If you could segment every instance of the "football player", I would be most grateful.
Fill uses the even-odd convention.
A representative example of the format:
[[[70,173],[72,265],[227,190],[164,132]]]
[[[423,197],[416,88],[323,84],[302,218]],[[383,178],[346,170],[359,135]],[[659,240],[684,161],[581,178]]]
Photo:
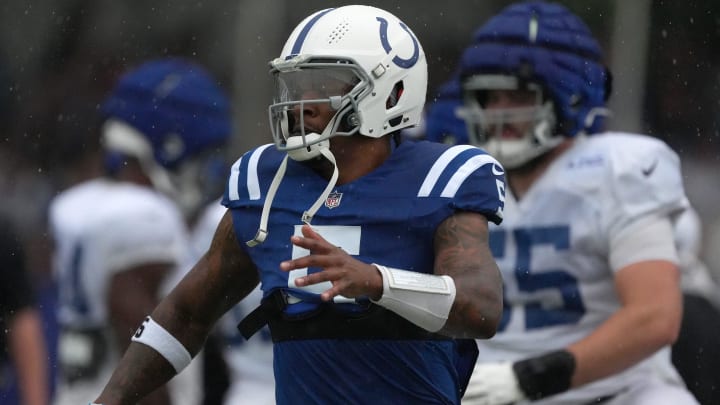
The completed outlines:
[[[25,262],[25,251],[20,236],[10,220],[4,214],[0,216],[0,295],[0,403],[10,405],[16,404],[33,405],[47,405],[51,396],[48,381],[50,367],[43,329],[43,320],[39,310],[29,272]]]
[[[116,371],[95,403],[124,405],[146,395],[188,364],[219,317],[261,283],[263,303],[241,322],[240,328],[246,338],[269,323],[273,343],[277,404],[380,403],[458,404],[477,353],[474,339],[493,336],[501,313],[501,281],[487,243],[487,222],[501,222],[504,193],[504,171],[497,161],[473,146],[452,147],[428,142],[399,142],[401,129],[418,124],[425,100],[428,70],[423,49],[411,29],[394,15],[374,7],[355,5],[317,11],[295,27],[279,56],[270,65],[276,83],[275,100],[269,109],[274,143],[247,151],[232,167],[223,203],[229,208],[219,225],[209,249],[190,272],[140,326]]]
[[[123,75],[102,105],[103,120],[101,138],[105,156],[106,176],[75,185],[57,196],[50,205],[49,218],[55,245],[54,265],[59,287],[59,321],[61,328],[59,344],[61,379],[58,389],[58,404],[82,404],[91,400],[108,380],[120,354],[124,351],[134,330],[163,294],[163,285],[179,271],[189,247],[186,220],[203,200],[203,188],[199,181],[202,170],[218,148],[225,144],[231,133],[229,101],[205,69],[187,60],[169,58],[146,62]],[[148,396],[145,403],[159,404],[168,402],[168,392],[163,388]]]
[[[504,310],[498,333],[492,340],[478,340],[480,355],[462,403],[493,405],[533,402],[539,404],[696,404],[670,362],[670,346],[678,336],[682,314],[682,296],[679,281],[678,256],[673,237],[673,221],[687,206],[677,155],[664,142],[648,136],[618,132],[601,134],[610,90],[610,75],[603,64],[600,47],[583,21],[559,4],[534,1],[510,5],[479,28],[460,58],[457,78],[463,105],[448,108],[467,123],[466,132],[453,135],[483,149],[498,159],[507,171],[506,221],[490,228],[490,244],[504,279]],[[432,124],[443,129],[435,134],[454,132],[448,125]]]

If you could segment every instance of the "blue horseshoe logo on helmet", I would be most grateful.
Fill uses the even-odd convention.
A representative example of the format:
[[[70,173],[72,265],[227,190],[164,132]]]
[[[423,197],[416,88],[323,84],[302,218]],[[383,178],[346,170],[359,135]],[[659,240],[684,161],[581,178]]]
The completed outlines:
[[[409,59],[404,59],[396,55],[392,60],[393,63],[402,68],[409,69],[417,63],[419,56],[419,45],[417,40],[405,24],[401,22],[398,22],[401,28],[408,33],[413,42],[414,49],[413,54]],[[393,50],[388,40],[388,21],[381,17],[375,17],[380,23],[379,32],[382,45],[386,53],[388,54]]]

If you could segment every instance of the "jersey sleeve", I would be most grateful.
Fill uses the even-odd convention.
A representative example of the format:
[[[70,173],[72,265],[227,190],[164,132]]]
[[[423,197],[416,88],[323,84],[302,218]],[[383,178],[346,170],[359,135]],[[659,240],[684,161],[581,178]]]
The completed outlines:
[[[660,217],[669,216],[673,217],[684,209],[688,204],[683,185],[679,157],[663,142],[653,139],[634,140],[617,149],[611,161],[611,178],[607,179],[607,184],[610,189],[611,196],[605,208],[609,211],[608,231],[610,235],[616,234],[635,221],[646,216],[654,215]]]
[[[638,246],[643,249],[621,249],[626,245],[623,239],[630,237],[632,241],[637,241],[637,237],[631,236],[645,224],[665,218],[672,223],[688,204],[683,185],[679,157],[662,141],[647,137],[619,137],[613,145],[609,158],[610,163],[603,186],[607,189],[603,201],[603,227],[608,239],[610,250],[610,260],[614,269],[618,270],[633,262],[649,260],[666,260],[677,261],[677,253],[673,251],[673,235],[660,235],[652,240],[638,241]]]
[[[262,189],[258,171],[259,162],[263,152],[274,144],[266,144],[245,153],[231,166],[230,173],[224,194],[221,203],[228,208],[234,208],[252,202],[260,203],[262,195],[267,191]]]
[[[187,236],[182,219],[177,212],[165,210],[159,206],[146,206],[141,209],[136,209],[125,215],[119,216],[102,224],[102,226],[95,229],[88,244],[88,252],[93,254],[92,260],[103,261],[109,273],[114,273],[144,264],[155,263],[167,263],[171,265],[181,264],[187,242]]]
[[[493,157],[478,149],[469,149],[461,154],[457,169],[449,179],[442,194],[447,195],[454,191],[453,205],[456,210],[479,212],[486,216],[488,220],[496,224],[501,224],[503,217],[503,211],[505,199],[505,174],[502,165]]]

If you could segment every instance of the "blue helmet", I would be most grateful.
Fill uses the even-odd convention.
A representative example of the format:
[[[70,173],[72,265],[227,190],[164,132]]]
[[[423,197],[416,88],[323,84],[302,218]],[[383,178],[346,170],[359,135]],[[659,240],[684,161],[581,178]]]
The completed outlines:
[[[102,140],[106,155],[106,167],[111,173],[119,168],[128,157],[136,158],[145,173],[156,188],[176,199],[185,213],[189,214],[201,204],[217,195],[205,195],[207,186],[213,181],[218,166],[223,164],[220,150],[229,141],[232,126],[229,100],[207,71],[198,65],[179,58],[167,58],[149,61],[124,74],[117,83],[101,106],[101,111],[105,120],[102,131]]]
[[[437,98],[428,106],[425,118],[425,138],[431,141],[452,144],[465,144],[469,142],[467,134],[466,123],[457,115],[457,111],[462,105],[462,90],[459,82],[455,77],[441,86],[438,92]]]
[[[225,95],[205,69],[191,62],[177,58],[169,58],[147,62],[122,76],[101,107],[105,118],[120,121],[132,127],[145,137],[151,145],[155,161],[163,167],[172,169],[184,160],[210,148],[219,147],[229,140],[231,129],[230,103]]]
[[[581,133],[588,134],[599,132],[603,125],[603,116],[608,114],[605,105],[610,89],[610,73],[603,64],[600,46],[582,20],[561,5],[539,1],[532,1],[512,5],[504,9],[476,31],[471,45],[464,51],[458,68],[466,107],[460,114],[467,120],[470,141],[486,148],[491,153],[495,152],[508,168],[521,165],[551,149],[562,141],[562,137],[573,137]],[[499,117],[482,108],[483,91],[492,90],[530,89],[538,93],[538,108],[533,112],[524,111],[522,115],[535,121],[536,125],[523,144],[518,142],[495,151],[499,145],[492,144],[488,131],[488,122]]]

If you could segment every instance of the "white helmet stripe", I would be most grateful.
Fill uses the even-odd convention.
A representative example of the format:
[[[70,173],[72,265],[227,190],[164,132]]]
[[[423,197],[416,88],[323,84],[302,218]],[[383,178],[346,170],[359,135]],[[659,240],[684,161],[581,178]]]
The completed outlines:
[[[335,9],[334,8],[330,8],[318,12],[314,15],[302,29],[295,41],[292,48],[290,55],[285,55],[286,59],[296,55],[299,55],[305,40],[308,34],[311,29],[319,19],[329,12]]]

